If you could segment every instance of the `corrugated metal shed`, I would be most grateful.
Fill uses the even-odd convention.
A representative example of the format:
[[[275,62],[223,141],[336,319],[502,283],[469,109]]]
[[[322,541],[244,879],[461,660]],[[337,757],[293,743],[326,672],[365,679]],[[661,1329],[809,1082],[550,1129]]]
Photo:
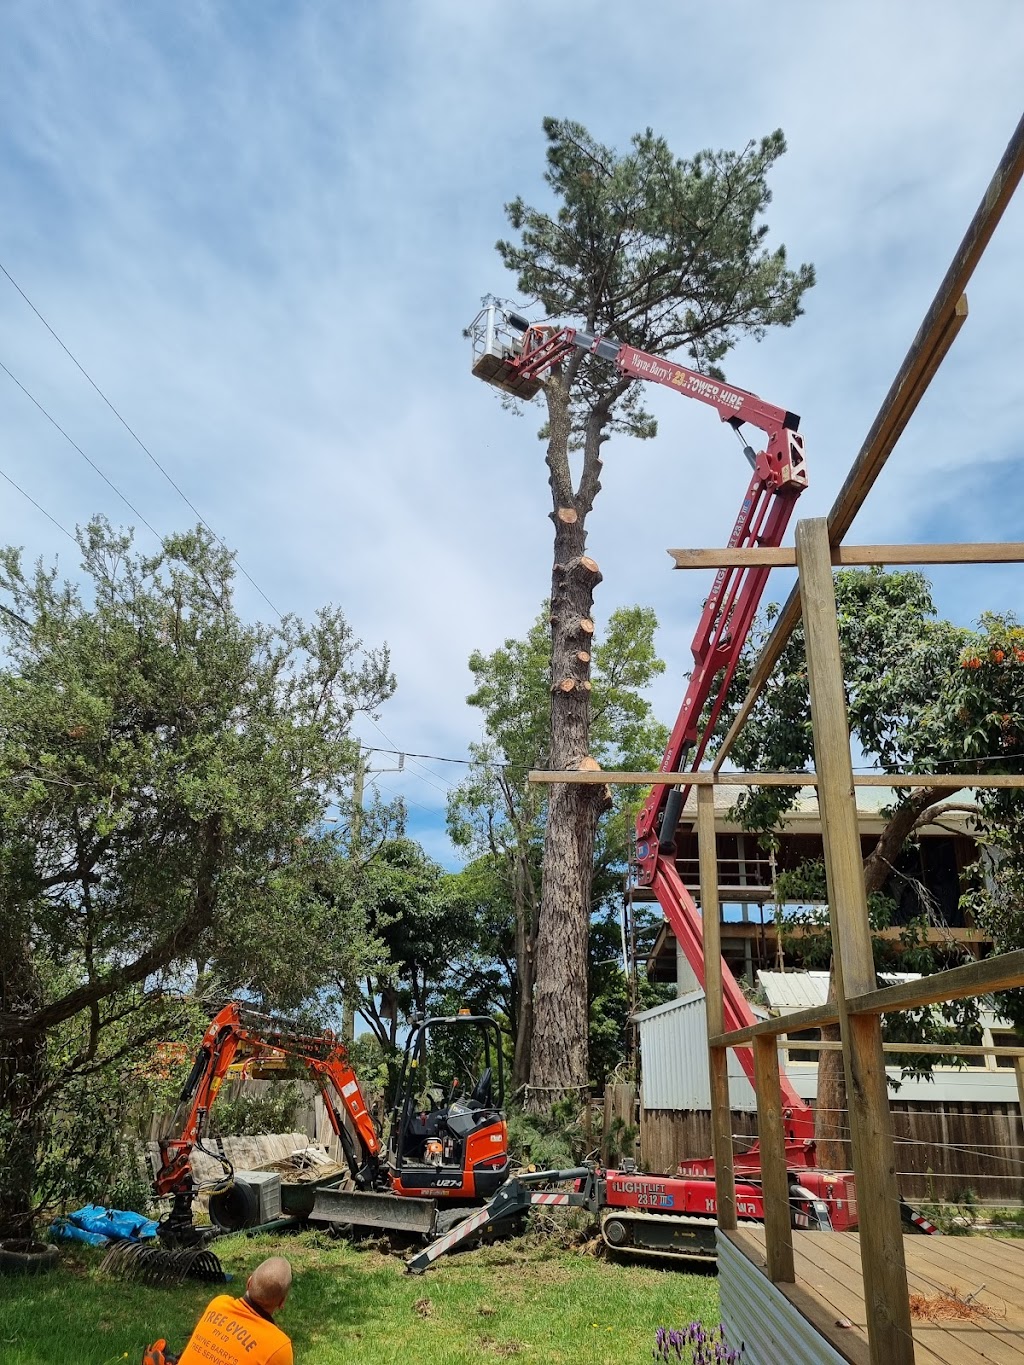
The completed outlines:
[[[698,990],[636,1015],[633,1020],[639,1025],[642,1075],[642,1105],[643,1109],[708,1110],[710,1092],[704,991]],[[734,1052],[730,1052],[729,1063],[731,1107],[736,1110],[756,1111],[756,1098]],[[754,1008],[760,1018],[768,1017],[766,1011]]]
[[[643,1110],[708,1111],[710,1099],[704,993],[698,990],[633,1017],[639,1027],[642,1077],[641,1102]],[[887,1067],[894,1098],[934,1105],[946,1102],[989,1104],[1017,1104],[1018,1095],[1014,1070],[972,1058],[966,1067],[935,1067],[929,1078],[902,1078],[898,1066]],[[827,997],[828,972],[785,972],[758,972],[773,1013],[785,1013],[823,1003]],[[780,1054],[786,1073],[800,1097],[813,1102],[817,1092],[817,1064],[798,1053],[792,1059],[784,1049]],[[729,1053],[731,1107],[736,1111],[756,1112],[756,1097],[742,1070],[735,1051]],[[981,1016],[984,1043],[992,1043],[992,1030],[1011,1026],[984,1009]],[[916,979],[912,974],[885,973],[885,981]],[[768,1011],[754,1005],[755,1016],[768,1018]]]
[[[727,1341],[732,1350],[744,1346],[743,1365],[844,1365],[844,1360],[786,1298],[775,1285],[720,1232],[717,1238],[721,1321],[725,1325]]]

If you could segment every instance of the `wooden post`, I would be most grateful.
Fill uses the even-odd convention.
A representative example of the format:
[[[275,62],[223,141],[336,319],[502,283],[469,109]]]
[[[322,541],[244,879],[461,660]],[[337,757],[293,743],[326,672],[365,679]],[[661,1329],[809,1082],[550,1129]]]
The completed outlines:
[[[765,1219],[768,1274],[773,1283],[795,1283],[795,1273],[783,1124],[779,1058],[775,1037],[757,1037],[754,1041],[755,1084],[757,1097],[759,1146],[761,1162],[761,1174]]]
[[[796,529],[799,587],[805,630],[810,703],[824,849],[838,1009],[846,1077],[871,1365],[913,1365],[914,1351],[894,1149],[879,1015],[849,1015],[846,1000],[877,988],[864,882],[827,521],[820,518],[800,521]]]
[[[1022,1123],[1024,1125],[1024,1057],[1018,1056],[1014,1058],[1014,1064],[1018,1095],[1018,1101]]]
[[[704,954],[706,1022],[709,1040],[725,1032],[722,974],[720,911],[717,876],[717,853],[714,817],[714,787],[703,786],[698,789],[697,829],[700,870],[702,930]],[[711,1046],[709,1041],[709,1067],[712,1145],[715,1166],[717,1221],[722,1230],[733,1230],[737,1227],[730,1099],[728,1079],[728,1049]]]

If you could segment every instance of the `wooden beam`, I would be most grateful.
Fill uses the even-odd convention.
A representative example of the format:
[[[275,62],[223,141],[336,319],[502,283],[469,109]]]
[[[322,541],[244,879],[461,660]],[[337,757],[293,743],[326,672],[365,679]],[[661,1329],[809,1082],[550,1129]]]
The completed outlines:
[[[620,785],[712,786],[735,787],[778,786],[817,787],[820,779],[816,773],[785,772],[723,772],[706,770],[697,772],[637,772],[573,770],[530,770],[528,781],[539,784]],[[1024,774],[977,774],[973,773],[901,774],[870,773],[852,775],[853,787],[909,788],[931,787],[949,790],[1019,788],[1024,786]]]
[[[956,564],[977,563],[1024,563],[1024,542],[995,542],[963,544],[831,546],[831,562],[833,566]],[[667,552],[675,560],[676,569],[714,569],[734,567],[796,567],[796,550],[790,547],[728,547],[720,549],[671,549]]]
[[[823,1005],[810,1007],[782,1016],[777,1016],[739,1029],[710,1038],[711,1045],[717,1047],[749,1046],[757,1037],[773,1037],[780,1034],[838,1023],[838,1006],[834,1001]]]
[[[805,625],[809,697],[829,904],[834,974],[846,1076],[847,1100],[858,1204],[865,1302],[868,1306],[869,1352],[873,1365],[913,1365],[914,1349],[886,1074],[879,1017],[850,1013],[845,996],[874,990],[876,979],[851,764],[850,741],[827,520],[821,518],[799,521],[796,530],[800,601]],[[774,1042],[762,1037],[755,1042],[756,1054],[775,1056]]]
[[[1018,124],[919,329],[869,431],[848,476],[828,516],[830,544],[841,543],[897,441],[967,317],[967,301],[963,293],[1024,172],[1024,116]],[[716,756],[716,768],[723,762],[773,670],[800,614],[797,590],[792,591],[754,667],[747,695]]]
[[[872,1015],[922,1007],[926,1005],[1024,986],[1024,949],[981,959],[967,964],[896,985],[853,993],[846,1001],[849,1014]]]
[[[697,822],[701,891],[701,914],[705,978],[705,1005],[708,1039],[724,1032],[723,966],[721,952],[720,908],[717,889],[717,847],[713,788],[706,786],[698,789],[698,811]],[[715,1170],[717,1219],[721,1228],[731,1230],[737,1227],[731,1115],[727,1050],[709,1047],[709,1066],[712,1142]]]
[[[959,1056],[1008,1057],[1024,1060],[1024,1049],[1020,1048],[981,1045],[900,1043],[883,1041],[883,1053],[907,1053],[940,1056],[954,1055]],[[778,1047],[783,1048],[795,1047],[804,1050],[831,1051],[840,1050],[843,1046],[840,1041],[804,1039],[788,1040],[779,1036],[776,1041]]]
[[[754,1048],[755,1087],[757,1102],[760,1168],[766,1235],[767,1272],[773,1283],[796,1283],[783,1125],[780,1072],[776,1050],[771,1039],[758,1038]],[[728,1058],[726,1051],[718,1051],[717,1056]],[[858,1186],[858,1198],[862,1208],[863,1204]]]

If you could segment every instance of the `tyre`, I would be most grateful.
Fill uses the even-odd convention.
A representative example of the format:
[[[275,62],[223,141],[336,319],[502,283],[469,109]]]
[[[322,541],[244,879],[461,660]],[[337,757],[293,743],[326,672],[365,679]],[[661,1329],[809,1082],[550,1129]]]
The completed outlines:
[[[13,1275],[29,1275],[45,1273],[53,1269],[58,1260],[58,1249],[51,1244],[25,1239],[10,1239],[0,1241],[0,1274]]]
[[[260,1204],[258,1191],[244,1181],[236,1180],[228,1190],[211,1195],[209,1202],[210,1219],[220,1228],[227,1231],[235,1231],[258,1225]]]

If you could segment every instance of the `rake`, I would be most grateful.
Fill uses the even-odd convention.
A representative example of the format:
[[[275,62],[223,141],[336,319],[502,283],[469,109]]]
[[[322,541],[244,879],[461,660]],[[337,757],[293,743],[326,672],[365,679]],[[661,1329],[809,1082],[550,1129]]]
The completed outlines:
[[[101,1271],[121,1278],[140,1281],[146,1284],[171,1287],[179,1285],[187,1278],[210,1284],[225,1284],[230,1279],[217,1256],[207,1248],[201,1246],[173,1249],[150,1243],[120,1242],[111,1248],[101,1265]]]

